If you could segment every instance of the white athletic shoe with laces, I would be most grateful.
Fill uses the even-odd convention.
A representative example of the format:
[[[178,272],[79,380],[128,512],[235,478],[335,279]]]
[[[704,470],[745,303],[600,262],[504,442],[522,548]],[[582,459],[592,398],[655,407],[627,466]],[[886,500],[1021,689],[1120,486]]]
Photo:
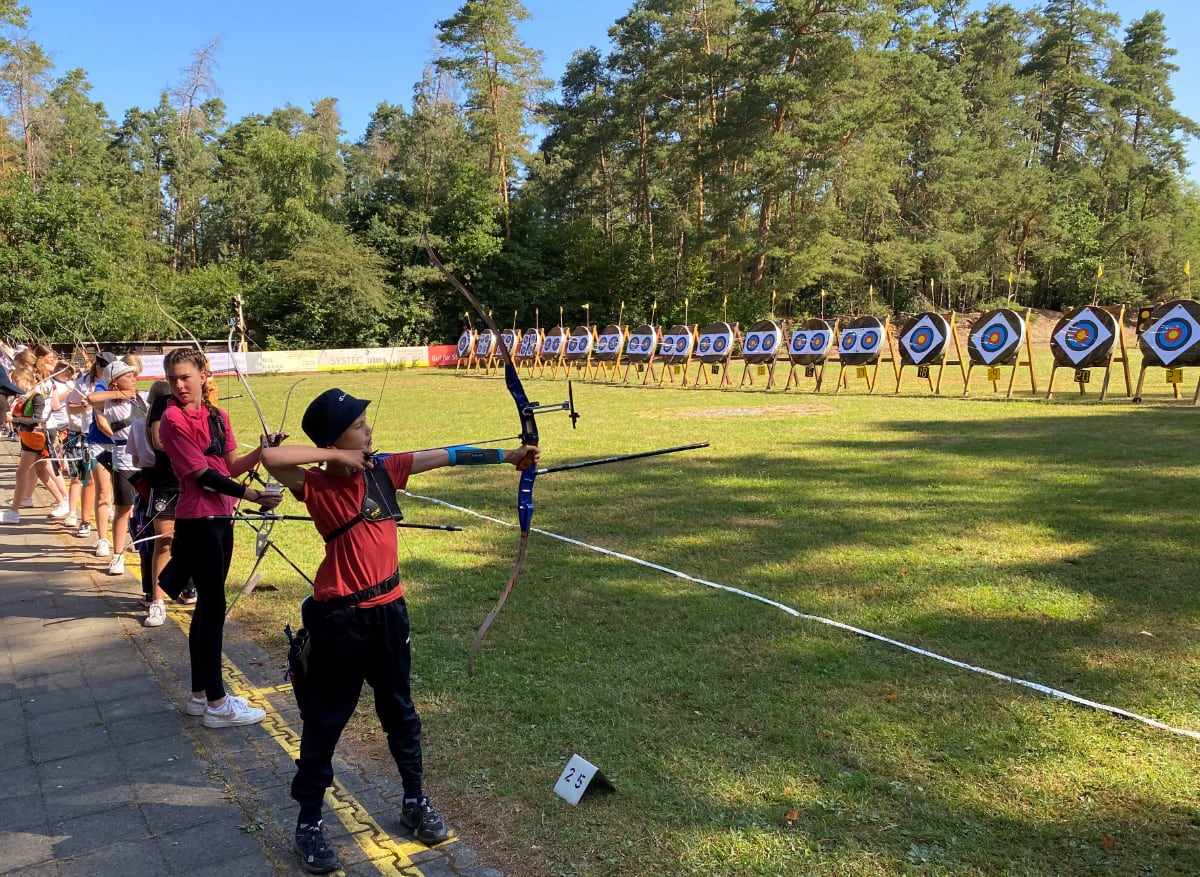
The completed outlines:
[[[77,516],[74,512],[70,512],[63,520],[63,524],[68,528],[75,529],[78,525],[78,520]]]
[[[51,511],[50,517],[56,519],[61,519],[67,517],[70,513],[71,510],[68,501],[64,499],[56,504]]]
[[[163,601],[154,601],[148,608],[148,612],[146,617],[143,621],[144,627],[155,627],[162,626],[165,622],[165,607]]]
[[[266,714],[264,710],[251,706],[245,701],[240,698],[229,695],[224,703],[218,707],[207,706],[202,722],[204,726],[211,729],[248,725],[260,723],[264,719]]]
[[[95,557],[108,557],[111,553],[111,549],[109,541],[103,538],[98,540],[95,550]]]
[[[7,524],[21,524],[21,517],[20,512],[9,509],[5,509],[0,516],[0,523]]]
[[[125,561],[123,555],[117,554],[112,557],[108,568],[107,573],[114,576],[125,574]]]

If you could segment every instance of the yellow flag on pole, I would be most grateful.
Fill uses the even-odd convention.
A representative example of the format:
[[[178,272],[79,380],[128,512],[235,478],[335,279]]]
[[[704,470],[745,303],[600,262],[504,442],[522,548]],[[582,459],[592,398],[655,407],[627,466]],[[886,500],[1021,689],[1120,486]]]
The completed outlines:
[[[1186,276],[1190,277],[1190,259],[1185,261],[1184,272]]]
[[[1100,279],[1103,274],[1103,267],[1102,263],[1098,263],[1096,273],[1096,279]]]

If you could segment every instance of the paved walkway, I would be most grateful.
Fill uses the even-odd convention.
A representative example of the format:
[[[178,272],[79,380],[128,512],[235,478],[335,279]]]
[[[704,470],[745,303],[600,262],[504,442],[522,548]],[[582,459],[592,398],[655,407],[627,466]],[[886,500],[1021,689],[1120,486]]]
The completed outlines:
[[[107,563],[90,555],[95,539],[77,539],[50,518],[46,492],[39,487],[37,508],[23,510],[23,524],[0,528],[0,874],[51,875],[276,875],[305,873],[291,845],[296,810],[288,792],[298,746],[300,722],[289,687],[280,683],[282,655],[266,655],[227,624],[225,641],[228,687],[269,711],[259,726],[212,730],[182,712],[188,688],[187,609],[169,606],[166,626],[143,629],[135,563],[126,576],[108,577]],[[348,876],[401,875],[412,877],[502,877],[498,870],[479,864],[473,850],[453,837],[432,850],[410,838],[397,822],[401,793],[397,777],[372,774],[357,766],[353,752],[342,746],[335,767],[339,782],[327,797],[326,826]],[[8,504],[14,469],[7,447],[0,449],[0,499]]]

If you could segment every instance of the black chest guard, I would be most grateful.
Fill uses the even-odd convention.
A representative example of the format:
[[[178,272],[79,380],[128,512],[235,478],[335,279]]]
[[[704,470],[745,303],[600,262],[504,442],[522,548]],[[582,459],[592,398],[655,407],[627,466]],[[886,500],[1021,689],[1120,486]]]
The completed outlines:
[[[403,514],[398,504],[396,488],[391,481],[387,471],[377,457],[375,468],[364,470],[363,474],[365,489],[361,509],[357,515],[324,537],[326,544],[358,524],[364,522],[378,522],[388,520],[395,522],[403,521]]]

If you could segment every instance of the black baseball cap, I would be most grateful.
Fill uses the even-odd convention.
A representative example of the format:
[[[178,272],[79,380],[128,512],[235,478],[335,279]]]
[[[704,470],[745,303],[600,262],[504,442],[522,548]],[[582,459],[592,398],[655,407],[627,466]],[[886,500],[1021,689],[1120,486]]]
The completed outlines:
[[[337,388],[332,388],[323,392],[309,404],[303,416],[301,426],[307,437],[318,447],[330,447],[341,435],[367,408],[369,401],[358,399]]]

